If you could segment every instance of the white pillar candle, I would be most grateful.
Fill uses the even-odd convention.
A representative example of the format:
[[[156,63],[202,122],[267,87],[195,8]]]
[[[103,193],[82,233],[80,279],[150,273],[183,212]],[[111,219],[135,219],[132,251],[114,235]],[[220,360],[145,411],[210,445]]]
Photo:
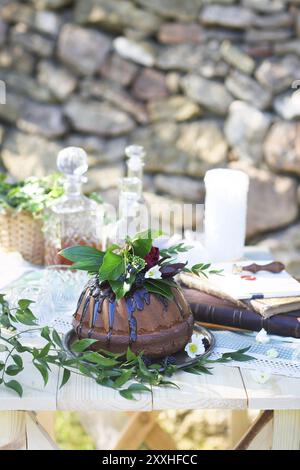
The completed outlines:
[[[228,169],[214,169],[207,172],[204,179],[206,188],[205,209],[205,252],[211,261],[231,261],[239,259],[243,256],[246,231],[247,196],[249,184],[249,179],[248,175],[241,171]]]

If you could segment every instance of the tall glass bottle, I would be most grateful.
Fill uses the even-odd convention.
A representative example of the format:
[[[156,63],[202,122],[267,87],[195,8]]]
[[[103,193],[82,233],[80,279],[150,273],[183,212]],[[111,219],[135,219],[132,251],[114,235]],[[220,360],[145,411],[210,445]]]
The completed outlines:
[[[83,195],[82,190],[82,185],[87,179],[83,176],[88,168],[86,151],[78,147],[67,147],[60,151],[57,158],[57,166],[60,172],[64,174],[64,195],[51,205],[46,216],[45,229],[45,262],[47,265],[58,264],[71,264],[57,253],[62,249],[77,244],[93,246],[101,249],[102,241],[101,237],[102,225],[102,210],[99,204]]]
[[[119,198],[118,219],[115,225],[107,239],[107,244],[124,242],[127,236],[132,236],[137,232],[145,230],[148,226],[148,209],[143,196],[143,172],[145,152],[144,147],[133,145],[125,148],[125,155],[128,157],[126,162],[127,168],[127,176],[120,179],[119,184]]]

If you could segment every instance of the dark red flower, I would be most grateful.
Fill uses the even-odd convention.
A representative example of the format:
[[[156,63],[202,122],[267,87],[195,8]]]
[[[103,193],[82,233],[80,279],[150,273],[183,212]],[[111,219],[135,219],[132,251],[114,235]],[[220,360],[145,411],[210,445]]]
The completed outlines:
[[[159,253],[159,248],[152,246],[151,250],[150,251],[145,257],[144,259],[148,268],[150,268],[157,264],[159,260],[160,252]]]

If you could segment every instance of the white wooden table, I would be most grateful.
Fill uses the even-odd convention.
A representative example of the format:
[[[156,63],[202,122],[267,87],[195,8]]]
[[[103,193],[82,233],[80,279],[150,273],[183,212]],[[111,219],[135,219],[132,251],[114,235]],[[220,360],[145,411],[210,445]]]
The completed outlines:
[[[217,365],[214,369],[213,375],[205,375],[199,376],[181,372],[177,373],[175,380],[181,389],[152,387],[151,394],[139,394],[136,401],[130,401],[121,397],[117,391],[97,385],[90,379],[73,374],[67,385],[59,389],[61,371],[57,370],[51,377],[49,384],[44,389],[36,374],[36,370],[26,368],[26,375],[23,379],[24,387],[24,395],[21,399],[8,389],[0,388],[0,411],[11,411],[11,420],[16,419],[15,411],[19,410],[32,411],[47,410],[51,411],[60,410],[85,411],[97,410],[116,411],[148,411],[170,409],[219,409],[242,410],[250,409],[261,410],[274,410],[271,433],[264,445],[273,449],[300,449],[300,379],[295,379],[279,376],[274,376],[264,385],[256,383],[248,370],[241,370],[240,368]],[[0,438],[6,430],[0,427]]]

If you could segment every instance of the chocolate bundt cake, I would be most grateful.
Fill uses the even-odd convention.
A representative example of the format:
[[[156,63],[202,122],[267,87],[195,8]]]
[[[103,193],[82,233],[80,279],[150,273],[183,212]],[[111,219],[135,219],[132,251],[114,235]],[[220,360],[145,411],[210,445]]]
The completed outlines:
[[[133,352],[138,353],[143,352],[150,357],[157,358],[173,354],[183,349],[191,337],[193,329],[193,317],[188,304],[179,288],[172,288],[173,299],[169,300],[156,294],[150,293],[143,287],[137,288],[121,299],[117,301],[109,285],[101,288],[96,275],[88,282],[79,299],[73,321],[73,326],[79,339],[86,338],[92,338],[98,340],[91,348],[95,350],[103,349],[118,353],[125,352],[129,345]]]

